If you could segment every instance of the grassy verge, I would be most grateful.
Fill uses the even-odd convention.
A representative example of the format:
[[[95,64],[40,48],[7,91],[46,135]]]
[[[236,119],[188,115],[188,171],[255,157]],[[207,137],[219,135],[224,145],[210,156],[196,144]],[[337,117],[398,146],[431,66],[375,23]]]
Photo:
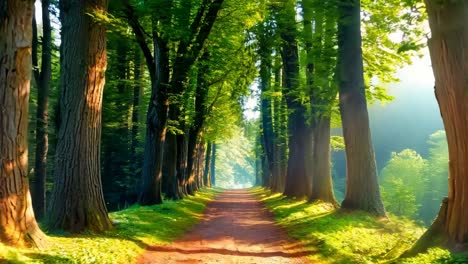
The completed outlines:
[[[317,252],[308,257],[314,262],[319,263],[419,263],[423,264],[432,263],[464,263],[460,255],[453,255],[448,251],[438,248],[431,249],[428,253],[419,255],[413,258],[402,260],[396,258],[408,248],[424,233],[425,229],[408,220],[391,216],[387,219],[377,219],[363,212],[353,212],[337,210],[327,203],[308,203],[304,200],[297,200],[289,199],[279,194],[273,194],[269,191],[262,188],[252,188],[252,192],[265,203],[266,207],[275,215],[277,223],[284,227],[291,237],[303,242],[306,248],[312,252]]]
[[[143,252],[147,246],[170,243],[191,228],[201,217],[207,203],[215,197],[218,191],[211,189],[200,190],[196,195],[179,201],[167,201],[162,205],[158,205],[147,207],[134,206],[118,212],[111,213],[110,217],[117,223],[114,229],[102,234],[91,234],[73,235],[53,233],[49,234],[50,247],[44,250],[22,249],[11,248],[0,244],[0,263],[113,263],[133,263],[139,254]]]

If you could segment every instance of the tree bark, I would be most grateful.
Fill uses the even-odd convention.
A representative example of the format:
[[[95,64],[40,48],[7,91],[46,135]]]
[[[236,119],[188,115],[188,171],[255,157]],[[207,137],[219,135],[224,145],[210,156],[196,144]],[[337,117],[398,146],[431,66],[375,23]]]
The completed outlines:
[[[176,136],[177,135],[169,134],[167,136],[167,144],[165,144],[165,151],[163,169],[163,190],[166,199],[175,200],[182,198],[179,194],[178,184],[177,177],[178,162],[177,155],[177,148],[178,146]]]
[[[288,149],[287,135],[288,131],[287,126],[287,108],[285,98],[283,95],[282,80],[282,73],[281,56],[277,53],[274,64],[274,90],[277,95],[273,98],[273,102],[272,104],[274,109],[273,120],[274,123],[273,128],[274,141],[273,145],[274,157],[274,166],[273,170],[277,181],[275,192],[279,192],[283,193],[285,189],[286,176],[287,170],[287,147]],[[278,94],[282,94],[279,97]]]
[[[331,129],[331,122],[329,116],[322,116],[316,121],[313,133],[314,137],[314,141],[313,148],[314,154],[312,162],[313,166],[313,179],[311,196],[309,198],[310,201],[318,200],[334,204],[337,204],[334,194],[331,173],[330,145]]]
[[[211,187],[211,177],[210,173],[211,165],[212,144],[210,141],[208,144],[207,142],[207,147],[206,151],[204,168],[203,177],[204,185],[207,187]]]
[[[152,78],[152,92],[147,113],[147,122],[146,137],[142,176],[141,189],[138,200],[141,205],[153,205],[162,203],[161,188],[162,173],[167,126],[168,108],[167,88],[166,86],[169,80],[169,59],[167,46],[163,43],[155,41],[155,74]]]
[[[306,110],[297,96],[299,85],[299,61],[298,46],[296,37],[297,33],[296,26],[296,11],[295,7],[296,1],[288,0],[282,9],[281,18],[278,23],[281,33],[282,43],[281,56],[283,61],[285,89],[287,106],[290,112],[288,121],[289,143],[289,154],[286,181],[284,194],[289,197],[293,197],[300,198],[309,197],[311,190],[310,162],[312,153],[311,142],[312,138],[310,128],[307,126],[305,118]]]
[[[102,100],[107,62],[106,49],[106,32],[104,27],[98,23],[87,13],[92,12],[106,13],[107,7],[107,0],[98,0],[85,2],[76,0],[61,0],[60,5],[62,24],[62,47],[63,57],[61,65],[61,97],[60,102],[61,122],[58,135],[54,176],[54,186],[49,213],[48,223],[51,228],[62,229],[73,232],[81,232],[85,230],[100,231],[110,229],[112,225],[108,216],[102,191],[100,157]]]
[[[307,54],[306,75],[306,83],[310,98],[311,110],[311,132],[313,137],[312,144],[313,153],[311,163],[312,161],[312,190],[308,201],[322,200],[320,201],[336,204],[336,200],[334,196],[332,180],[331,176],[330,155],[331,106],[333,105],[336,94],[336,90],[325,82],[315,83],[314,80],[316,75],[318,80],[328,78],[329,72],[320,69],[331,67],[331,65],[326,65],[322,57],[325,44],[331,45],[329,43],[325,43],[324,30],[324,17],[327,12],[327,6],[316,5],[313,1],[303,0],[302,5],[304,18],[303,22],[304,26],[305,50]],[[333,32],[325,32],[327,34],[333,34]]]
[[[438,245],[447,246],[455,250],[464,251],[468,250],[468,122],[468,96],[467,89],[468,63],[468,2],[462,0],[458,1],[445,1],[425,0],[432,35],[429,41],[429,47],[435,80],[435,91],[446,132],[449,151],[449,187],[448,198],[444,200],[438,216],[426,233],[416,244],[412,249],[412,253],[418,253],[425,250],[431,246]]]
[[[216,186],[216,159],[217,145],[216,143],[212,143],[212,147],[211,164],[211,182],[212,186]]]
[[[42,44],[41,65],[39,69],[37,51],[38,41],[36,20],[33,17],[33,28],[35,28],[33,38],[33,50],[33,62],[35,79],[38,91],[36,119],[36,149],[34,173],[35,182],[33,186],[34,190],[33,205],[35,214],[37,219],[43,219],[46,209],[46,190],[48,139],[48,101],[50,84],[52,71],[51,66],[52,46],[52,40],[51,35],[52,31],[49,13],[49,0],[42,0],[41,6],[42,14],[42,25],[43,29]]]
[[[26,1],[9,0],[0,2],[0,62],[0,118],[0,242],[11,246],[42,246],[45,241],[45,236],[37,225],[33,211],[27,176],[28,156],[27,140],[28,130],[28,103],[30,90],[31,70],[32,30],[33,1]]]
[[[360,15],[360,0],[339,0],[339,7],[337,75],[339,87],[340,112],[341,113],[344,139],[345,141],[347,162],[346,191],[345,198],[341,205],[344,208],[363,210],[379,216],[385,216],[385,212],[381,198],[378,184],[376,162],[371,137],[364,84],[362,52],[361,46]]]

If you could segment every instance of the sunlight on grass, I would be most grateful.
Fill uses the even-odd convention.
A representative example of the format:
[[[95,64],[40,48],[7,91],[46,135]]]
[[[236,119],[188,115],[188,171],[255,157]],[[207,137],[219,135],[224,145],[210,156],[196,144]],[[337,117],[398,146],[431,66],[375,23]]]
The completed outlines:
[[[423,233],[426,229],[409,220],[395,217],[390,214],[389,219],[378,219],[364,212],[353,212],[335,209],[332,205],[318,202],[314,203],[308,203],[304,200],[297,200],[289,199],[277,193],[273,194],[269,191],[262,188],[252,188],[251,192],[258,197],[275,216],[278,223],[286,228],[290,236],[302,242],[311,251],[315,250],[319,253],[309,256],[312,261],[320,263],[438,263],[467,263],[465,262],[456,262],[456,256],[452,256],[447,250],[437,248],[431,249],[427,254],[421,254],[416,257],[402,260],[396,258],[410,247]]]
[[[170,243],[188,231],[202,217],[206,204],[218,194],[220,190],[212,189],[199,190],[196,195],[179,201],[167,201],[163,204],[148,207],[134,206],[122,211],[111,213],[110,217],[116,224],[113,230],[100,234],[89,234],[73,235],[54,233],[49,233],[50,247],[43,250],[17,249],[0,245],[0,264],[4,259],[8,263],[133,263],[138,256],[144,251],[147,246]]]

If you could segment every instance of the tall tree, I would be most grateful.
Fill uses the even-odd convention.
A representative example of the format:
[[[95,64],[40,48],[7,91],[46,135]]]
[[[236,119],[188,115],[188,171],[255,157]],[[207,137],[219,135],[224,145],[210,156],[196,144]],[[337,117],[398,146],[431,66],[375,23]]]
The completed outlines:
[[[101,231],[111,228],[111,223],[107,213],[102,191],[100,157],[102,100],[107,62],[106,47],[106,31],[104,27],[95,17],[105,15],[107,8],[108,0],[81,1],[77,0],[61,0],[60,5],[62,28],[62,54],[60,83],[61,87],[60,108],[61,120],[58,135],[54,176],[55,183],[52,196],[48,222],[50,227],[76,232],[86,230]]]
[[[436,219],[426,233],[414,247],[412,251],[417,252],[437,243],[460,250],[467,250],[468,236],[468,123],[467,115],[468,109],[467,77],[468,73],[468,2],[463,0],[445,1],[425,0],[432,35],[429,41],[429,47],[435,80],[435,92],[446,131],[449,153],[449,190],[448,198],[444,200]]]
[[[139,203],[143,205],[149,205],[162,203],[161,188],[162,171],[163,157],[167,130],[166,125],[168,108],[167,85],[169,81],[169,57],[167,43],[161,39],[155,27],[152,31],[152,36],[154,47],[154,56],[146,38],[145,30],[140,21],[134,7],[129,0],[123,0],[124,9],[123,11],[129,24],[133,31],[136,40],[143,54],[150,74],[151,84],[151,97],[148,105],[145,143],[144,148],[144,156],[141,180],[141,188],[138,199]],[[152,23],[154,28],[156,23]]]
[[[31,70],[32,27],[33,1],[8,0],[0,2],[0,61],[0,102],[0,160],[1,164],[0,169],[0,242],[11,245],[24,246],[41,246],[44,241],[44,235],[37,225],[33,211],[27,176],[28,156],[27,136],[28,126],[28,102],[30,90]]]
[[[209,142],[208,141],[207,146],[205,158],[205,162],[204,166],[203,177],[204,185],[208,187],[211,187],[211,161],[212,149],[213,143]]]
[[[34,77],[37,87],[37,100],[36,123],[36,150],[34,172],[34,190],[33,205],[35,214],[38,219],[42,219],[45,214],[46,208],[46,188],[47,170],[48,134],[48,104],[49,90],[52,72],[52,30],[49,13],[49,0],[42,0],[41,4],[42,18],[42,32],[43,30],[41,45],[42,50],[41,55],[41,64],[39,68],[38,51],[39,43],[37,25],[35,15],[33,15],[33,52],[32,54]]]
[[[313,139],[312,144],[313,151],[311,172],[312,176],[312,189],[309,200],[319,200],[336,204],[336,202],[333,191],[333,187],[331,175],[330,146],[331,121],[332,109],[337,93],[337,89],[332,80],[336,64],[336,18],[334,2],[330,1],[303,0],[302,3],[304,28],[303,33],[306,56],[306,65],[305,69],[306,83],[306,91],[310,96],[310,120]]]
[[[212,172],[210,174],[211,180],[210,179],[212,187],[213,186],[216,186],[216,165],[217,149],[217,145],[216,143],[212,143],[212,147],[211,162],[211,167],[210,171]]]
[[[360,16],[360,0],[339,0],[338,5],[339,18],[338,27],[338,47],[337,70],[337,78],[339,89],[340,110],[342,121],[344,139],[346,147],[347,170],[346,181],[346,192],[342,207],[346,208],[363,210],[383,217],[385,213],[378,184],[376,162],[372,143],[367,106],[363,73],[363,64],[361,43]]]
[[[282,41],[281,50],[281,54],[283,62],[286,100],[288,108],[290,112],[288,120],[289,144],[289,154],[285,189],[284,194],[290,197],[296,197],[298,198],[309,197],[312,186],[311,187],[310,163],[312,151],[311,144],[311,131],[306,122],[306,108],[302,103],[299,90],[299,58],[297,38],[296,17],[296,0],[287,0],[280,5],[277,17],[279,29]]]

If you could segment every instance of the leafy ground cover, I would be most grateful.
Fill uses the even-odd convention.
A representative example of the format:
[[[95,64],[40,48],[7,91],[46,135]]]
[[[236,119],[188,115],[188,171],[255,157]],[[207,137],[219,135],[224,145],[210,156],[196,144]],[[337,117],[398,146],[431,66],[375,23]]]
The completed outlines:
[[[390,215],[388,219],[378,219],[366,213],[335,209],[332,205],[324,203],[309,203],[305,200],[299,200],[289,199],[282,195],[262,188],[250,189],[266,206],[275,216],[277,223],[285,228],[291,237],[302,242],[307,249],[314,253],[308,257],[315,263],[417,263],[425,264],[430,263],[468,263],[465,255],[453,254],[446,250],[439,248],[432,248],[426,253],[407,259],[397,259],[401,254],[412,246],[415,241],[424,233],[425,228],[416,224],[412,221],[404,218],[400,218]]]
[[[198,192],[195,196],[191,196],[179,201],[167,201],[163,204],[148,207],[134,206],[124,210],[110,214],[111,218],[116,224],[113,230],[100,234],[91,233],[87,234],[73,235],[62,233],[48,233],[50,246],[45,249],[17,249],[0,244],[0,263],[114,263],[133,263],[137,257],[150,245],[163,245],[171,242],[183,234],[199,221],[207,203],[213,199],[220,191],[216,189],[205,189]]]

